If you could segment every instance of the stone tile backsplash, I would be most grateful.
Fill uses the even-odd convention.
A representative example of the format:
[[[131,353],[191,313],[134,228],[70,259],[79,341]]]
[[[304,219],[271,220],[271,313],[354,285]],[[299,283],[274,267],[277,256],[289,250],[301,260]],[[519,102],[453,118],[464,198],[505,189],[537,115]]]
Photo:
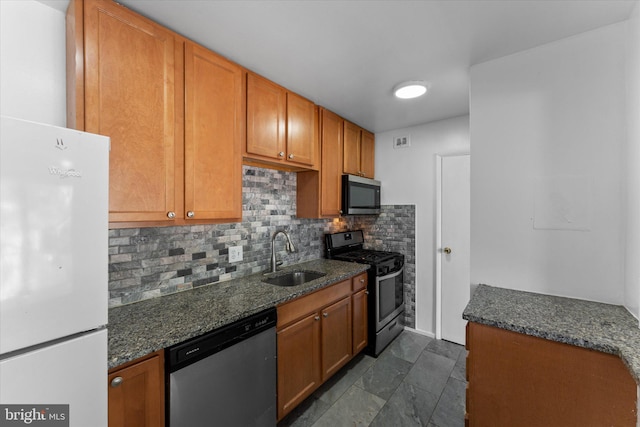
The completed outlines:
[[[241,223],[216,224],[172,227],[114,229],[109,231],[109,306],[113,307],[256,273],[268,270],[270,262],[271,237],[275,231],[283,229],[289,233],[298,251],[290,255],[284,249],[284,238],[280,235],[276,241],[277,256],[287,265],[324,257],[324,234],[352,229],[363,229],[365,234],[365,248],[395,251],[405,254],[405,291],[406,301],[405,324],[415,328],[415,205],[385,205],[379,216],[350,216],[333,219],[304,219],[296,217],[296,173],[243,166],[243,219]],[[229,264],[228,250],[231,246],[243,246],[243,261]]]

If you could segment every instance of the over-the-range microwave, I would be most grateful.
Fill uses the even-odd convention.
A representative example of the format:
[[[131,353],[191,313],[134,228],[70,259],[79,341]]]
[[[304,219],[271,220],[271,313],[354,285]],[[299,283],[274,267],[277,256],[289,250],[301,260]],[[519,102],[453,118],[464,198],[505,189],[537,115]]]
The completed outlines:
[[[342,215],[380,214],[380,205],[381,185],[380,181],[375,180],[358,176],[346,174],[342,176]]]

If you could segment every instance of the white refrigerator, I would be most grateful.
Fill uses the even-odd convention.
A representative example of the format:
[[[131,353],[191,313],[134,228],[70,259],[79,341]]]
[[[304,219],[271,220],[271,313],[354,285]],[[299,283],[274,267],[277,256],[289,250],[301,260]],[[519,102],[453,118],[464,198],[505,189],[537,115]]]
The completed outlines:
[[[109,138],[67,129],[0,116],[0,425],[98,427],[107,426],[107,398],[108,202]]]

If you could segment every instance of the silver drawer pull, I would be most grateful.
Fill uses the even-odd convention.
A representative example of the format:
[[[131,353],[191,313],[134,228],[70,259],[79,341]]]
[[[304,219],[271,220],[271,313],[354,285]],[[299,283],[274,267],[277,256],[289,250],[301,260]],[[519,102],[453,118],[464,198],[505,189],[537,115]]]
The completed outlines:
[[[113,388],[120,386],[123,382],[123,378],[119,376],[114,378],[113,378],[110,384]]]

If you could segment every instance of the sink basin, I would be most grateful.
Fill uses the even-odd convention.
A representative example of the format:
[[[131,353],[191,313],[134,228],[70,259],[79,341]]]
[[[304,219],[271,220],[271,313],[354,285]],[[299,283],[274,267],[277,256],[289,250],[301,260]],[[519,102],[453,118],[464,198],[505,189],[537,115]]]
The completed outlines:
[[[293,286],[300,285],[307,282],[317,279],[326,275],[326,273],[319,272],[315,271],[293,271],[291,272],[283,273],[263,280],[264,282],[275,285],[280,286]]]

